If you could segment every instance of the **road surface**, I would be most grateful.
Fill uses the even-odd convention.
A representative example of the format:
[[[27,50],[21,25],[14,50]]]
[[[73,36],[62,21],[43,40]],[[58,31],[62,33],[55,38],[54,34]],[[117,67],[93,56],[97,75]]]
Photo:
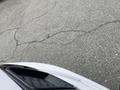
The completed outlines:
[[[0,3],[0,62],[28,61],[40,62],[44,63],[48,63],[60,66],[66,68],[84,76],[97,82],[113,90],[118,90],[120,83],[120,0],[1,0]]]

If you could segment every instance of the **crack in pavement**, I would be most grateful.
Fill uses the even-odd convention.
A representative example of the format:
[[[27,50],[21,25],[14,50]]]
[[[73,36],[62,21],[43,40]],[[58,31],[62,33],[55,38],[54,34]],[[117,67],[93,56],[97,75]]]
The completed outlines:
[[[79,33],[79,32],[84,34],[81,34],[80,36],[83,36],[87,34],[93,33],[93,32],[96,32],[98,29],[106,25],[108,25],[108,24],[112,24],[112,23],[120,23],[120,20],[114,20],[114,21],[111,21],[101,24],[97,27],[89,31],[84,31],[84,30],[67,30],[67,31],[60,31],[55,33],[54,34],[50,35],[49,34],[45,38],[41,40],[33,40],[33,41],[27,41],[27,42],[19,43],[19,41],[16,38],[17,44],[19,46],[24,44],[40,43],[43,42],[57,35],[61,34],[61,33],[76,32],[77,33],[78,32]],[[77,38],[77,37],[70,42],[64,45],[68,45],[68,44],[71,44],[72,42],[74,42],[75,39]],[[78,35],[79,36],[79,35]]]
[[[22,28],[20,27],[15,27],[13,28],[5,29],[4,31],[0,32],[0,35],[2,35],[7,32],[16,30],[17,29]]]
[[[54,5],[49,9],[51,10],[48,10],[39,16],[31,18],[28,23],[27,21],[23,26],[26,26],[24,25],[28,24],[34,20],[39,19],[44,16],[46,15],[57,6],[57,1],[55,1]]]
[[[7,29],[4,31],[0,32],[0,35],[2,35],[7,32],[11,31],[15,31],[15,34],[17,30],[21,28],[22,27],[15,27],[13,28]],[[11,55],[8,59],[8,57],[4,57],[4,59],[2,58],[0,58],[0,62],[5,62],[11,59],[16,58],[15,56],[14,58],[14,50],[12,55],[12,57]],[[17,39],[15,39],[15,35],[14,33],[14,38],[16,41],[16,47],[18,42],[17,41]],[[17,49],[15,46],[15,51]]]
[[[30,44],[37,43],[41,43],[53,37],[62,33],[67,33],[71,32],[80,33],[84,33],[80,35],[79,35],[75,38],[71,41],[65,44],[62,45],[67,45],[73,43],[76,39],[77,37],[78,39],[78,36],[82,36],[81,37],[87,34],[94,33],[95,32],[102,27],[106,25],[110,24],[114,23],[112,24],[116,23],[120,23],[120,20],[113,20],[115,21],[111,21],[101,24],[97,27],[89,31],[79,30],[74,30],[60,31],[55,33],[51,35],[48,34],[46,37],[41,40],[37,40],[29,41],[21,43],[19,43],[19,41],[16,36],[18,30],[16,30],[20,28],[21,27],[13,28],[16,29],[14,35],[14,39],[16,44],[15,48],[11,57],[5,60],[0,60],[0,62],[3,62],[10,59],[22,56],[22,54],[18,56],[14,56],[14,55],[16,51],[18,46],[25,45],[27,44],[26,49]],[[8,29],[8,31],[12,30],[12,29]],[[5,32],[4,30],[3,34]],[[24,48],[23,52],[25,50]]]
[[[16,45],[17,46],[18,46],[18,42],[19,42],[16,37],[17,29],[16,30],[14,33],[14,38]]]
[[[39,40],[30,41],[21,43],[16,44],[19,46],[25,44],[40,43],[46,41],[46,40],[51,38],[57,35],[62,33],[75,32],[81,32],[85,33],[85,31],[75,30],[70,30],[66,31],[60,31],[55,33],[51,35],[48,34],[45,38],[39,41]]]
[[[120,23],[120,20],[113,20],[115,21],[111,21],[101,24],[97,27],[89,31],[86,31],[84,34],[80,35],[81,37],[87,34],[89,34],[95,32],[99,29],[106,25],[110,24],[114,23],[112,24],[116,23]],[[72,43],[76,40],[77,37],[78,39],[79,34],[78,36],[71,41],[65,44],[62,45],[68,45]]]

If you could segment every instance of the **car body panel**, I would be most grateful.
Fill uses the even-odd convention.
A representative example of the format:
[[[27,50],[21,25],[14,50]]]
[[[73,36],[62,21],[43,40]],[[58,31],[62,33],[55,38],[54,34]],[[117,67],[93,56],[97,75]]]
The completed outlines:
[[[6,73],[0,69],[0,90],[22,90],[21,87],[18,86]]]
[[[80,90],[111,90],[97,83],[82,76],[68,70],[61,68],[60,67],[48,64],[39,63],[27,62],[19,62],[17,63],[7,63],[5,64],[16,65],[25,66],[36,69],[39,71],[45,72],[55,76],[71,84]]]

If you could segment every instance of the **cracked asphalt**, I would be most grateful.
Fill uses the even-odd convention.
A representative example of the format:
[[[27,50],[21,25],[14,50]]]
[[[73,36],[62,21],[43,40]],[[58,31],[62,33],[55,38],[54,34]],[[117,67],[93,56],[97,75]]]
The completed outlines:
[[[48,63],[60,66],[70,70],[84,76],[101,84],[113,90],[119,90],[120,80],[120,0],[2,0],[0,3],[0,63],[6,62],[23,61],[35,62]]]

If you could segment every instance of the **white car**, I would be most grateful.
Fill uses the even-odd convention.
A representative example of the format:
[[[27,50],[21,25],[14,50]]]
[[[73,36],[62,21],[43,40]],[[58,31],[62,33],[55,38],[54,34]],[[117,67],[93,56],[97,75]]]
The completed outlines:
[[[109,90],[109,89],[90,80],[84,77],[74,73],[68,70],[61,68],[60,67],[47,64],[40,63],[24,62],[21,62],[17,63],[11,63],[1,64],[0,67],[0,90]]]

